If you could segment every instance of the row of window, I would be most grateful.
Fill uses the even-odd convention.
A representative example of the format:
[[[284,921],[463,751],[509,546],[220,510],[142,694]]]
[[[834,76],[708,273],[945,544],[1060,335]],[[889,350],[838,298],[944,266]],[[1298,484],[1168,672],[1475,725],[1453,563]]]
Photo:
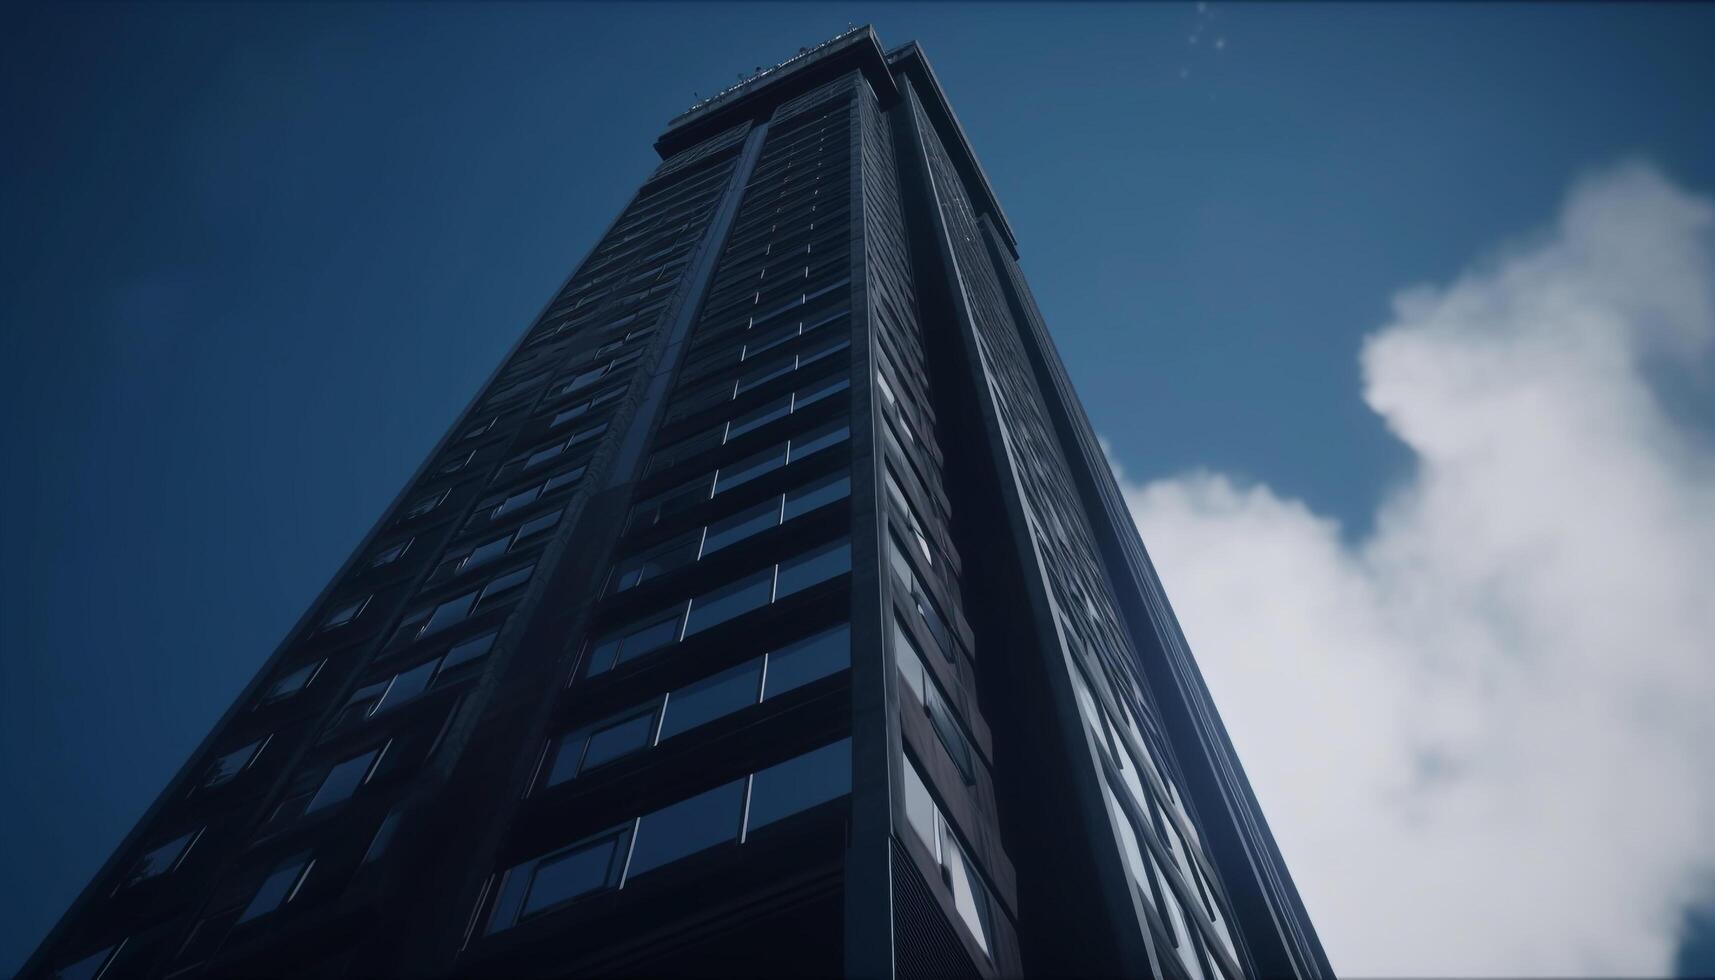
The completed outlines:
[[[551,740],[545,753],[539,782],[544,788],[558,785],[672,737],[850,667],[850,626],[842,624],[666,693],[637,706]]]
[[[846,442],[849,438],[849,428],[845,419],[837,419],[749,456],[731,462],[646,499],[633,506],[626,530],[633,532],[657,526],[664,520],[772,472],[802,460],[820,451]]]
[[[914,761],[907,755],[904,760],[903,804],[907,822],[940,869],[943,883],[951,892],[956,910],[971,935],[985,953],[991,953],[994,932],[992,900],[990,891],[983,881],[976,865],[937,805]]]
[[[421,606],[407,614],[401,622],[396,632],[397,639],[406,642],[431,635],[514,598],[531,577],[536,565],[532,563],[508,571],[495,577],[480,587],[432,605]]]
[[[338,728],[353,720],[372,717],[401,705],[432,689],[457,681],[469,673],[461,668],[479,661],[488,654],[498,633],[495,629],[452,645],[446,653],[360,687],[350,695],[333,727]]]
[[[652,652],[848,572],[851,560],[850,539],[841,539],[767,566],[708,592],[677,603],[600,636],[590,643],[582,667],[584,676],[591,677]]]
[[[1133,882],[1146,904],[1155,909],[1165,932],[1193,980],[1215,979],[1207,970],[1208,961],[1227,966],[1203,947],[1211,935],[1231,963],[1238,962],[1231,935],[1192,847],[1198,843],[1190,821],[1174,816],[1178,808],[1177,788],[1144,746],[1125,737],[1098,704],[1080,670],[1074,665],[1071,674],[1078,707],[1107,763],[1101,775],[1109,809]],[[1122,804],[1115,792],[1123,794],[1130,805]]]
[[[796,413],[848,389],[851,383],[844,375],[836,374],[808,382],[796,390],[788,392],[748,410],[721,421],[702,431],[655,452],[645,472],[650,475],[706,452]]]
[[[659,543],[648,546],[620,560],[610,574],[606,591],[610,594],[621,592],[700,560],[723,549],[832,503],[850,497],[849,472],[841,471],[814,479],[806,484],[767,498]]]
[[[935,677],[907,632],[895,617],[893,621],[893,634],[896,669],[928,717],[943,747],[968,786],[975,783],[975,756],[969,740]]]
[[[625,887],[642,875],[681,859],[723,845],[741,844],[762,827],[848,795],[851,783],[850,740],[845,738],[659,809],[571,845],[509,868],[500,878],[485,930],[490,935],[594,893]]]

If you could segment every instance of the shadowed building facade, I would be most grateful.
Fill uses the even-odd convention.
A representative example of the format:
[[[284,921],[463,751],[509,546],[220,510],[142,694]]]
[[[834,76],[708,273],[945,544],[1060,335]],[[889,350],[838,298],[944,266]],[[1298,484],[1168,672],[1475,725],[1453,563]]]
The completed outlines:
[[[928,62],[914,44],[888,52],[862,27],[809,49],[674,118],[655,145],[663,159],[340,571],[26,965],[26,977],[690,974],[706,975],[1320,977],[1332,974],[1021,274],[1013,234]]]

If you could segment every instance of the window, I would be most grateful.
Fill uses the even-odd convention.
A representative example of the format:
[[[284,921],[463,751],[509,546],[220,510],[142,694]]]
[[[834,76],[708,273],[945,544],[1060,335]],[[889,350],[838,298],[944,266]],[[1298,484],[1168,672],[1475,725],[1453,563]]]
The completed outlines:
[[[212,788],[229,782],[241,772],[253,765],[268,741],[264,738],[217,757],[211,763],[204,777],[203,784],[204,788]]]
[[[923,660],[921,654],[896,618],[893,624],[894,651],[897,670],[928,715],[943,747],[967,784],[974,784],[974,768],[973,753],[968,740],[954,716],[938,683]]]
[[[301,855],[285,862],[267,876],[236,922],[243,923],[275,910],[293,899],[301,889],[314,863],[307,855]]]
[[[889,498],[898,512],[909,524],[911,531],[926,562],[933,566],[935,559],[933,550],[930,545],[918,512],[905,495],[896,479],[891,462],[886,465],[885,485]]]
[[[674,570],[696,559],[700,532],[692,531],[684,535],[680,535],[621,561],[611,574],[609,586],[610,594],[625,591],[645,581]]]
[[[787,461],[787,447],[785,443],[751,455],[722,467],[717,471],[714,493],[719,494],[748,482],[785,465]]]
[[[738,839],[744,801],[746,780],[738,779],[639,818],[628,874],[634,876],[722,843]]]
[[[941,822],[942,842],[942,866],[944,879],[953,894],[955,907],[985,954],[990,951],[989,935],[992,931],[991,912],[987,890],[977,878],[971,860],[953,834],[951,827],[943,818]]]
[[[992,927],[989,892],[979,877],[971,860],[932,798],[913,761],[908,756],[904,761],[904,806],[908,823],[940,867],[942,880],[952,893],[955,907],[970,933],[984,952],[989,952]]]
[[[800,389],[794,394],[793,411],[795,412],[839,392],[849,389],[851,383],[845,376],[835,375]]]
[[[720,624],[742,614],[770,603],[773,597],[774,567],[769,567],[714,591],[693,599],[685,628],[686,636]]]
[[[759,407],[734,418],[726,424],[723,442],[728,442],[779,418],[786,417],[792,410],[792,399],[789,394],[766,403]]]
[[[616,719],[612,718],[562,737],[555,748],[553,761],[545,785],[553,786],[576,777],[594,768],[648,747],[655,741],[658,718],[658,705],[652,705],[645,710],[631,712]]]
[[[674,691],[668,695],[659,738],[665,739],[758,702],[764,660],[760,657]]]
[[[553,492],[564,487],[572,484],[579,480],[587,467],[580,465],[557,474],[549,478],[543,486],[542,490],[544,494]]]
[[[321,625],[322,630],[331,629],[346,625],[356,619],[366,607],[370,597],[366,597],[338,607],[324,619]]]
[[[396,707],[416,697],[428,688],[440,663],[440,659],[436,658],[396,675],[370,711],[371,715]]]
[[[476,546],[458,565],[459,572],[466,571],[477,567],[506,553],[511,543],[510,535],[485,542]]]
[[[713,475],[706,474],[702,476],[657,495],[635,506],[628,521],[629,529],[634,530],[655,526],[662,520],[684,511],[711,498]]]
[[[432,511],[442,503],[448,494],[445,489],[437,493],[420,498],[405,512],[402,518],[408,520],[422,516]]]
[[[475,451],[473,450],[456,456],[441,466],[439,472],[444,475],[452,474],[464,468],[474,459]]]
[[[343,761],[332,768],[306,807],[305,813],[311,813],[342,802],[351,797],[359,787],[368,781],[387,746],[382,747]]]
[[[499,631],[491,631],[474,638],[460,642],[452,647],[442,661],[442,674],[449,672],[455,668],[483,657],[488,653]]]
[[[476,439],[489,432],[497,421],[497,416],[468,429],[462,438],[466,440]]]
[[[528,582],[534,571],[533,563],[498,576],[489,582],[482,591],[476,607],[478,611],[485,610]]]
[[[566,448],[597,438],[607,431],[609,425],[604,422],[583,429],[573,433],[566,442]]]
[[[135,862],[123,885],[128,887],[149,879],[168,874],[180,866],[201,833],[200,829],[183,835],[148,851]]]
[[[530,454],[523,463],[523,468],[529,469],[555,458],[565,450],[565,444],[557,444]]]
[[[786,493],[782,520],[786,521],[835,501],[847,498],[850,493],[850,475],[842,472],[821,478],[809,484]]]
[[[520,541],[546,531],[557,525],[561,518],[563,512],[563,508],[532,519],[523,523],[519,528],[515,536],[515,541]]]
[[[764,825],[849,794],[851,786],[851,752],[849,739],[843,739],[755,773],[752,781],[747,820],[747,834]]]
[[[562,385],[556,393],[556,395],[568,394],[586,388],[607,374],[610,365],[604,363],[598,367],[581,372]]]
[[[370,562],[371,567],[379,567],[392,563],[404,555],[414,539],[407,538],[380,551]]]
[[[775,526],[780,522],[781,502],[778,497],[771,497],[763,502],[709,524],[702,545],[702,555],[706,556],[727,546],[761,531]]]
[[[268,704],[283,700],[298,693],[307,687],[319,672],[324,660],[302,666],[281,677],[262,695],[262,704]]]
[[[909,604],[915,608],[936,642],[937,648],[948,662],[955,662],[954,642],[950,631],[935,602],[927,593],[905,555],[906,550],[896,534],[890,534],[889,561],[902,592],[909,597]]]
[[[543,486],[537,485],[510,495],[501,501],[490,514],[491,519],[496,519],[506,514],[523,507],[534,501],[543,492]]]
[[[767,671],[763,698],[773,697],[850,667],[850,627],[846,623],[837,627],[798,641],[767,655]]]
[[[425,636],[462,621],[468,617],[476,601],[478,592],[472,591],[438,604],[429,615],[416,635]],[[405,622],[409,624],[413,621],[409,619]]]
[[[841,420],[820,427],[791,440],[790,462],[795,462],[816,452],[847,441],[849,437],[849,428],[846,421]]]
[[[607,635],[593,643],[587,661],[586,676],[592,676],[606,671],[617,665],[678,641],[685,606],[681,603],[669,611],[657,614],[639,623],[635,623]]]
[[[556,428],[566,423],[586,415],[592,407],[592,401],[587,400],[557,412],[550,422],[550,428]]]
[[[779,580],[776,594],[777,598],[784,597],[848,572],[851,564],[850,540],[843,539],[798,556],[782,561],[779,566]]]
[[[522,919],[585,895],[617,886],[623,873],[631,830],[628,824],[621,829],[610,831],[509,869],[502,878],[486,932],[492,934],[512,926]]]

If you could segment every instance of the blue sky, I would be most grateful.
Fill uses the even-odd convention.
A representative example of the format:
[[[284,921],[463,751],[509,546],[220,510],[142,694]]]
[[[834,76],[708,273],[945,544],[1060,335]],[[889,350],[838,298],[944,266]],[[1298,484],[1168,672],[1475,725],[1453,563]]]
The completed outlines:
[[[1577,179],[1637,159],[1689,192],[1715,192],[1715,8],[1690,5],[1187,5],[978,5],[63,6],[17,10],[0,45],[0,357],[5,516],[0,523],[0,769],[12,801],[0,851],[0,969],[20,961],[286,630],[649,168],[657,129],[693,99],[854,23],[874,22],[886,43],[923,42],[1015,226],[1025,267],[1095,424],[1138,486],[1201,468],[1306,504],[1352,542],[1373,530],[1378,504],[1421,464],[1362,398],[1359,348],[1395,316],[1394,295],[1415,283],[1444,283],[1553,222]],[[1652,391],[1686,432],[1708,434],[1715,412],[1706,370],[1652,373]]]

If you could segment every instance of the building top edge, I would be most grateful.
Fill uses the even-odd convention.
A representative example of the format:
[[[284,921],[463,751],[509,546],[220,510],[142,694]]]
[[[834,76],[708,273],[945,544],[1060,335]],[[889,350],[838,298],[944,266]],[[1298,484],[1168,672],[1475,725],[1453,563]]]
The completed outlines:
[[[978,209],[991,215],[1009,249],[1017,256],[1017,244],[1009,222],[934,71],[920,45],[912,40],[885,52],[871,24],[848,29],[769,68],[759,70],[674,117],[653,145],[663,160],[741,122],[766,120],[781,103],[851,70],[861,70],[884,105],[892,105],[900,96],[895,74],[911,78],[938,133]]]

